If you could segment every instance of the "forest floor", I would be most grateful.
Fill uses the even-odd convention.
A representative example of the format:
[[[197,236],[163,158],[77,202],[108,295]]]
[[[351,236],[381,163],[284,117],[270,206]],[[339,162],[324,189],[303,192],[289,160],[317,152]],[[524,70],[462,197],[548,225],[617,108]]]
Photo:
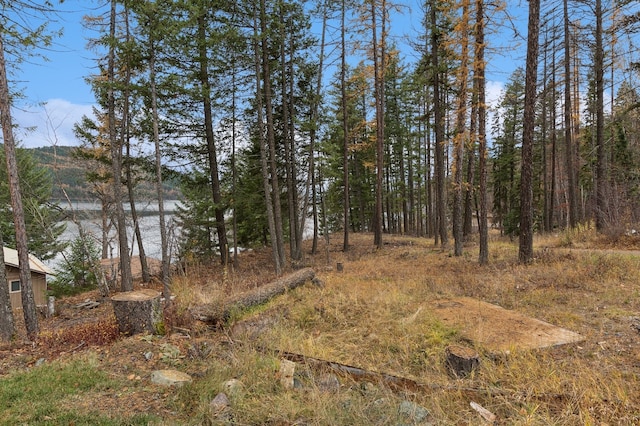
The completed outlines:
[[[334,236],[328,246],[322,241],[317,256],[306,254],[305,265],[313,268],[325,287],[302,286],[253,311],[239,314],[223,329],[214,329],[189,317],[188,306],[215,301],[274,280],[268,249],[242,253],[237,272],[226,271],[217,265],[193,265],[173,281],[178,303],[170,335],[119,337],[110,302],[101,300],[96,290],[58,301],[56,317],[41,320],[41,337],[34,343],[21,338],[0,346],[0,382],[52,366],[78,361],[101,373],[107,384],[64,396],[44,414],[28,409],[15,413],[10,410],[7,424],[69,424],[67,413],[80,413],[74,424],[81,424],[85,414],[104,416],[104,424],[224,424],[211,410],[210,402],[231,377],[243,381],[244,390],[241,396],[230,395],[235,424],[482,424],[485,420],[469,403],[480,404],[496,416],[496,424],[632,424],[640,422],[640,237],[601,238],[587,232],[538,238],[533,264],[524,266],[517,263],[517,243],[492,235],[489,266],[477,265],[477,244],[471,240],[460,258],[434,245],[431,239],[384,235],[385,248],[376,251],[371,234],[352,235],[350,251],[343,253],[341,238]],[[296,376],[305,384],[304,391],[282,388],[279,374],[280,353],[290,353],[408,379],[425,387],[418,389],[392,390],[377,382],[374,391],[339,373],[340,392],[326,394],[319,387],[317,374],[307,365],[297,367]],[[480,368],[465,379],[452,377],[444,362],[444,352],[449,345],[467,346],[480,354]],[[186,372],[195,380],[179,390],[150,383],[151,371],[170,368]],[[397,408],[407,401],[428,411],[428,417],[407,417]],[[570,342],[540,340],[558,330]],[[86,300],[102,302],[94,309],[76,307]],[[552,327],[537,333],[541,324]]]

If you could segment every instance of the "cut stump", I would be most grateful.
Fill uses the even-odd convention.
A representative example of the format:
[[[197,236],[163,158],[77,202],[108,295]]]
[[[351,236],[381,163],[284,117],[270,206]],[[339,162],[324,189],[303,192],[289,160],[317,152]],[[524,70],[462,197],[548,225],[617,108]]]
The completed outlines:
[[[454,376],[462,378],[468,376],[470,373],[478,368],[480,363],[479,354],[474,350],[467,347],[455,345],[452,345],[446,348],[446,364],[450,371]]]
[[[125,292],[114,295],[111,299],[119,331],[124,334],[131,335],[148,332],[154,334],[161,334],[163,327],[163,314],[161,300],[161,293],[151,289],[141,289],[143,290]]]

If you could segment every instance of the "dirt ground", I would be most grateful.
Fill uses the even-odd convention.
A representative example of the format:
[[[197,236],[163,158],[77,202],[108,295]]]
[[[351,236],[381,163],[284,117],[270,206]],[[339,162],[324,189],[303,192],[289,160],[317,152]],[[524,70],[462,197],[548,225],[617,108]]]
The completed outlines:
[[[166,419],[178,416],[168,403],[175,390],[148,384],[152,370],[165,368],[173,360],[192,359],[187,372],[195,377],[202,375],[206,367],[198,361],[202,348],[223,348],[230,343],[226,333],[205,332],[206,327],[198,329],[176,327],[171,335],[162,337],[136,336],[124,338],[118,335],[111,302],[102,299],[97,291],[93,291],[59,301],[57,305],[57,315],[51,318],[41,318],[41,335],[37,342],[28,342],[22,335],[10,343],[0,344],[0,377],[18,371],[58,359],[85,353],[93,353],[103,369],[113,376],[132,384],[122,389],[104,391],[99,395],[92,395],[68,403],[80,410],[90,409],[97,397],[100,401],[101,410],[126,416],[138,413],[153,413]],[[545,347],[581,341],[582,335],[472,298],[454,298],[425,302],[424,306],[440,318],[444,323],[457,327],[465,337],[493,351],[504,352],[514,347],[529,348]],[[259,254],[253,253],[248,255],[245,269],[253,278],[245,280],[253,287],[267,282],[272,278],[264,272],[263,262],[268,261],[269,252]],[[87,300],[101,302],[93,310],[76,307]],[[406,242],[399,240],[386,243],[400,246]],[[154,282],[151,287],[160,289],[160,282]],[[23,324],[18,323],[18,330],[24,330]],[[16,315],[16,321],[21,322],[20,315]]]

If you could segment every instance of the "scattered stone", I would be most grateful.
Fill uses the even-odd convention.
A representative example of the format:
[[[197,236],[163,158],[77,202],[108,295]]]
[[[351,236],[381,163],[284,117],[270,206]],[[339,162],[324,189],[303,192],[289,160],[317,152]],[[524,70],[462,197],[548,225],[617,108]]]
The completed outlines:
[[[228,394],[232,397],[237,395],[241,393],[244,387],[244,385],[240,380],[236,379],[231,379],[226,381],[223,385],[226,394]]]
[[[363,395],[367,395],[372,394],[379,391],[379,389],[376,385],[371,382],[367,381],[360,383],[360,390]]]
[[[149,351],[144,353],[144,358],[148,361],[150,361],[153,357],[153,352]]]
[[[316,384],[318,388],[321,392],[332,393],[337,393],[340,389],[341,385],[337,377],[333,374],[324,374],[317,380]]]
[[[280,360],[280,368],[279,373],[280,377],[280,381],[282,385],[285,389],[290,389],[294,388],[295,384],[294,379],[295,367],[295,363],[285,359]]]
[[[46,358],[39,358],[35,363],[35,367],[39,367],[45,363],[46,362]]]
[[[191,376],[185,373],[175,370],[157,370],[151,373],[151,382],[159,385],[168,386],[175,386],[179,387],[187,383],[193,382]]]
[[[400,403],[398,410],[399,415],[405,419],[413,424],[429,425],[434,424],[432,420],[430,412],[425,408],[410,401],[405,400]]]
[[[213,418],[219,421],[226,422],[233,422],[233,414],[230,401],[225,393],[220,393],[209,403],[209,410],[212,417]]]

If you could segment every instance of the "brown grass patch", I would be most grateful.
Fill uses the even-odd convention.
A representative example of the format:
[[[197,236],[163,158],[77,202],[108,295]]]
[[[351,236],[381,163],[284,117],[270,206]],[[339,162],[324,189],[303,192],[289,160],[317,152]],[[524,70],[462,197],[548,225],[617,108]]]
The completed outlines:
[[[525,266],[517,264],[517,243],[492,235],[489,266],[478,266],[476,245],[466,245],[464,256],[456,257],[449,251],[433,246],[432,240],[385,235],[383,250],[373,248],[373,235],[352,235],[350,251],[343,252],[340,238],[332,237],[328,246],[321,240],[317,256],[305,252],[304,266],[312,266],[325,287],[303,286],[238,317],[236,330],[213,331],[186,316],[189,307],[202,303],[220,303],[229,296],[273,280],[269,249],[243,253],[238,270],[226,269],[215,263],[186,266],[184,274],[174,277],[173,290],[177,297],[173,317],[180,332],[166,337],[130,337],[91,348],[103,368],[119,380],[130,381],[125,393],[93,395],[104,401],[105,407],[125,407],[124,397],[134,413],[149,399],[150,410],[171,422],[183,424],[216,424],[208,405],[229,378],[242,380],[243,391],[230,397],[236,424],[411,424],[413,420],[400,417],[399,406],[406,400],[428,409],[435,424],[481,424],[482,420],[468,403],[477,402],[498,416],[498,424],[640,424],[640,286],[640,256],[617,247],[603,251],[597,236],[587,229],[572,233],[536,239],[535,262]],[[509,354],[499,356],[464,338],[459,330],[445,326],[429,308],[430,300],[458,296],[473,297],[574,331],[585,337],[585,342],[540,350],[512,349]],[[302,389],[285,389],[280,383],[278,349],[404,377],[426,385],[419,391],[395,393],[383,384],[357,382],[341,375],[341,389],[335,393],[322,392],[318,386],[322,373],[298,364],[296,377],[302,384]],[[445,349],[450,343],[471,346],[481,354],[480,368],[464,380],[451,378],[444,364]],[[75,338],[103,328],[84,324],[69,307],[66,315],[48,321],[69,330],[43,338],[49,342],[65,341],[72,346],[81,343]],[[161,389],[147,382],[151,371],[160,368],[176,368],[194,375],[194,383],[178,391]],[[14,344],[13,350],[0,351],[0,362],[15,356],[14,365],[31,365],[40,355]],[[90,406],[88,400],[78,400],[77,407]],[[343,264],[343,273],[336,270],[337,262]],[[107,308],[92,315],[106,315]]]

